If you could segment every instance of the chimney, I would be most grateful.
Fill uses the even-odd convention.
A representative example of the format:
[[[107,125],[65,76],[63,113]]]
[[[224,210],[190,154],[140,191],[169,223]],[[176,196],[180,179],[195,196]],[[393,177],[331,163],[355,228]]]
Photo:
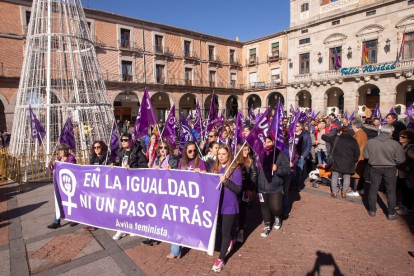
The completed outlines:
[[[236,36],[236,41],[240,41],[239,36]]]

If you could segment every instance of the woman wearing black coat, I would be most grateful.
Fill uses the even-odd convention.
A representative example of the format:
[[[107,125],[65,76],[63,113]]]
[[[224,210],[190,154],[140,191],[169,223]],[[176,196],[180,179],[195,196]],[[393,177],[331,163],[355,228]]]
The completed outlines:
[[[323,140],[331,144],[331,148],[333,149],[335,139],[339,139],[338,140],[333,153],[333,157],[334,161],[332,167],[331,196],[335,198],[337,197],[338,187],[338,182],[339,174],[342,174],[343,183],[342,192],[342,198],[346,198],[346,193],[349,187],[350,183],[350,176],[355,173],[355,165],[358,161],[359,156],[360,152],[359,146],[356,140],[351,136],[347,127],[342,127],[339,131],[339,136],[332,136],[322,135],[322,140]]]

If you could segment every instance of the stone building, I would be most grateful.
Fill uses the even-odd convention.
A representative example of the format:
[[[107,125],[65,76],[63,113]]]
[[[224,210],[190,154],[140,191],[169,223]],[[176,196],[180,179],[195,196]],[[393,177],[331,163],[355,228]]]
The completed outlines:
[[[298,105],[326,112],[327,107],[337,107],[338,113],[344,110],[352,112],[364,106],[373,109],[378,102],[382,113],[387,113],[395,104],[410,105],[414,100],[413,88],[414,80],[412,76],[414,68],[414,1],[366,0],[340,0],[336,1],[322,0],[291,0],[291,22],[287,32],[289,49],[288,54],[288,104]],[[405,44],[403,53],[396,63],[397,49],[400,54],[401,43],[405,32]]]

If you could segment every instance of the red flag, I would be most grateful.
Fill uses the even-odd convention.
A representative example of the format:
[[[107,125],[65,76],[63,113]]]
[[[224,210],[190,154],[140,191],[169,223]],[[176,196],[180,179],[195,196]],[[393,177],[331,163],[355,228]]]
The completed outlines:
[[[367,52],[366,43],[363,44],[364,57],[365,63],[368,64],[369,63],[368,56]]]

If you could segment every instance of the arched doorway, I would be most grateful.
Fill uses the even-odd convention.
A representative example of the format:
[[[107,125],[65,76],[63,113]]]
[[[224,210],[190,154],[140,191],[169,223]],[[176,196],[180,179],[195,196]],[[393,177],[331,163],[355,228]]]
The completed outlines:
[[[396,95],[396,101],[395,105],[400,104],[405,105],[407,109],[412,104],[414,103],[414,81],[409,80],[411,81],[405,81],[397,85],[396,90],[397,94]]]
[[[253,94],[249,96],[248,97],[246,101],[247,103],[246,109],[247,107],[247,113],[252,107],[255,112],[256,112],[256,109],[260,109],[262,105],[260,97],[254,94]]]
[[[210,107],[212,96],[213,95],[209,95],[206,99],[204,103],[204,114],[205,112],[204,117],[207,118],[208,118],[208,115]],[[218,99],[218,97],[216,94],[215,96],[215,103],[217,113],[219,109]]]
[[[309,91],[303,90],[301,91],[299,91],[296,95],[296,107],[311,108],[312,104],[311,95]]]
[[[237,116],[238,112],[238,106],[237,97],[235,96],[231,96],[227,99],[226,106],[226,118],[233,117]]]
[[[167,111],[168,113],[171,107],[170,102],[170,100],[168,94],[164,92],[158,92],[151,96],[151,102],[154,108],[155,113],[158,121],[163,120],[163,122],[165,122]]]
[[[268,105],[270,108],[270,112],[272,116],[273,114],[275,109],[279,100],[280,100],[280,102],[284,107],[284,98],[282,94],[278,92],[274,92],[269,94],[267,99]]]
[[[358,89],[359,95],[359,100],[358,105],[362,106],[363,105],[364,105],[371,110],[374,111],[376,104],[380,105],[380,89],[376,86],[371,84],[367,84],[362,86]]]
[[[134,126],[136,118],[140,108],[140,103],[138,97],[135,93],[128,91],[124,91],[120,93],[115,97],[115,98],[113,106],[114,106],[114,111],[115,119],[117,120],[121,120],[122,122],[126,120],[130,121]]]
[[[5,108],[3,103],[0,99],[0,131],[2,131],[7,129],[6,125]]]
[[[325,92],[326,98],[326,107],[335,107],[339,109],[339,113],[342,114],[344,111],[344,94],[343,90],[337,87],[332,87]]]
[[[196,109],[196,98],[193,94],[189,93],[185,93],[180,99],[179,104],[180,115],[182,113],[187,117],[190,112],[194,112]]]

